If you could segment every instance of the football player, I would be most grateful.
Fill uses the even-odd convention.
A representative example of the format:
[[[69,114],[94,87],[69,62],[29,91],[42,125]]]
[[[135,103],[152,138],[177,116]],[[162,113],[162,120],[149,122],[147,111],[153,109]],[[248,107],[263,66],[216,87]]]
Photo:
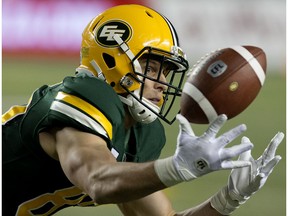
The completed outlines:
[[[81,61],[75,76],[67,77],[60,83],[50,86],[45,85],[36,90],[26,106],[13,106],[2,116],[3,130],[2,138],[3,142],[3,215],[51,215],[67,206],[87,206],[111,203],[117,204],[124,215],[224,215],[231,213],[261,187],[281,157],[275,156],[275,152],[283,137],[282,133],[277,134],[261,158],[256,161],[251,157],[250,151],[253,145],[248,138],[243,138],[241,144],[229,148],[225,146],[246,130],[245,125],[240,125],[217,137],[218,132],[227,119],[226,115],[220,115],[208,128],[202,136],[195,136],[188,121],[182,115],[176,115],[180,126],[175,155],[164,159],[158,159],[166,141],[161,119],[165,122],[172,123],[174,118],[169,118],[169,114],[176,97],[180,96],[183,77],[189,66],[184,53],[180,47],[175,29],[166,17],[149,8],[138,5],[123,5],[110,8],[93,19],[84,30],[81,51]],[[170,202],[160,190],[185,181],[189,181],[219,169],[232,169],[228,185],[199,206],[177,213],[172,209]],[[236,156],[240,156],[238,161],[230,160]]]

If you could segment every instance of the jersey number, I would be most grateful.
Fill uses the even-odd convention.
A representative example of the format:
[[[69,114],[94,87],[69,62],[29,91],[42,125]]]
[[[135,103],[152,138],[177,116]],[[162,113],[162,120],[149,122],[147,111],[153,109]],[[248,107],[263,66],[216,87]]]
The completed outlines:
[[[30,200],[23,203],[19,206],[16,214],[17,216],[40,215],[47,216],[52,214],[61,209],[65,206],[90,206],[94,204],[94,203],[88,195],[84,193],[79,189],[77,187],[73,186],[73,187],[63,189],[55,191],[54,193],[47,193]]]

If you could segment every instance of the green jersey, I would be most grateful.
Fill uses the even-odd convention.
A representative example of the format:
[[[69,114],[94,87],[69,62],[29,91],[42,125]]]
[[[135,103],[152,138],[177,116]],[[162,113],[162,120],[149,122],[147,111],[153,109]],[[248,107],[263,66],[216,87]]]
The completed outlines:
[[[106,141],[107,146],[118,162],[126,161],[143,162],[154,160],[158,158],[165,143],[165,135],[163,127],[158,119],[150,124],[142,124],[138,123],[129,131],[125,130],[124,123],[125,112],[124,107],[118,96],[112,88],[100,79],[83,74],[73,77],[66,77],[61,83],[50,86],[45,85],[35,91],[31,97],[30,102],[24,106],[14,106],[2,116],[2,139],[3,171],[2,175],[3,191],[3,215],[51,215],[63,208],[70,206],[83,206],[94,205],[90,197],[72,184],[65,175],[59,162],[48,156],[43,150],[40,145],[38,136],[40,132],[55,127],[73,127],[85,132],[91,133],[101,137]]]

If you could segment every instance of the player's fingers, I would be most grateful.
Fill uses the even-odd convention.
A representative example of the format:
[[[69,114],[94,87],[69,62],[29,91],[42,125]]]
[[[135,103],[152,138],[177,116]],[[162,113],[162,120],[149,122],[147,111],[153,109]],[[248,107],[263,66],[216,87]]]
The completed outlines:
[[[249,150],[244,152],[240,154],[238,161],[239,160],[247,160],[245,161],[250,160],[252,159],[251,153],[251,149]],[[242,145],[244,143],[251,143],[250,139],[248,137],[244,136],[245,137],[242,137],[241,141]]]
[[[218,116],[209,126],[207,130],[204,135],[206,137],[209,139],[211,137],[215,137],[216,135],[222,127],[226,122],[228,118],[225,114],[222,114]]]
[[[176,118],[179,122],[180,131],[185,132],[190,135],[192,136],[196,136],[195,135],[189,122],[183,115],[179,114],[178,115],[177,113]]]
[[[238,156],[242,159],[240,160],[249,160],[251,156],[251,152],[249,151],[253,148],[253,144],[251,143],[241,143],[243,144],[236,145],[229,148],[222,149],[221,154],[221,158],[224,160],[228,160]],[[241,155],[243,156],[240,156]]]
[[[248,137],[244,136],[243,136],[241,140],[241,143],[251,143],[250,139]]]
[[[242,124],[230,130],[222,135],[218,138],[217,137],[218,141],[219,147],[223,147],[225,146],[242,134],[247,129],[245,124]],[[251,143],[250,141],[249,143]]]
[[[281,159],[281,156],[277,155],[264,166],[261,169],[261,173],[263,173],[267,176],[273,171],[274,167],[278,164]]]
[[[265,164],[271,160],[275,155],[277,149],[279,145],[282,141],[284,137],[284,134],[282,132],[278,132],[272,139],[269,144],[267,148],[265,150],[262,156],[262,161],[263,159],[262,163]]]
[[[223,161],[221,164],[221,167],[224,169],[233,169],[246,167],[251,166],[251,162],[249,161],[241,161],[239,160],[235,161],[229,160],[225,160],[227,161]]]
[[[239,160],[251,160],[251,156],[252,158],[251,154],[251,150],[247,150],[249,151],[246,151],[240,154],[238,161]]]

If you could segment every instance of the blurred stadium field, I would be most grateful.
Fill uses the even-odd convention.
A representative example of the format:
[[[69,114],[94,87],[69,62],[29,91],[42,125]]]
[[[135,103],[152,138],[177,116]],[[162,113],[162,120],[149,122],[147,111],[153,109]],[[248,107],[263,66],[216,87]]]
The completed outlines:
[[[78,57],[69,56],[65,58],[61,58],[50,56],[23,56],[3,55],[2,68],[2,113],[6,111],[11,105],[26,103],[32,92],[43,84],[53,84],[61,81],[64,76],[73,74],[78,63]],[[223,131],[228,129],[241,123],[245,123],[249,129],[245,133],[255,145],[252,153],[255,157],[259,157],[270,140],[278,131],[282,131],[286,132],[286,99],[285,94],[286,78],[285,71],[276,73],[268,71],[266,80],[262,90],[254,102],[241,114],[228,122],[224,128]],[[282,160],[273,172],[263,189],[254,196],[242,207],[232,215],[238,216],[259,215],[265,216],[272,215],[282,216],[286,215],[286,144],[284,141],[276,152],[282,156]],[[176,210],[181,210],[198,204],[211,196],[219,189],[226,184],[229,171],[221,171],[207,175],[189,183],[184,183],[165,190],[165,191],[170,198]],[[80,208],[72,207],[55,214],[58,216],[95,215],[121,215],[118,209],[113,205],[108,205],[95,208]],[[167,144],[163,151],[161,157],[169,156],[174,153],[178,126],[176,122],[170,126],[166,126],[167,136]],[[208,125],[192,125],[196,134],[202,134]],[[239,139],[233,144],[236,144],[241,140]]]

